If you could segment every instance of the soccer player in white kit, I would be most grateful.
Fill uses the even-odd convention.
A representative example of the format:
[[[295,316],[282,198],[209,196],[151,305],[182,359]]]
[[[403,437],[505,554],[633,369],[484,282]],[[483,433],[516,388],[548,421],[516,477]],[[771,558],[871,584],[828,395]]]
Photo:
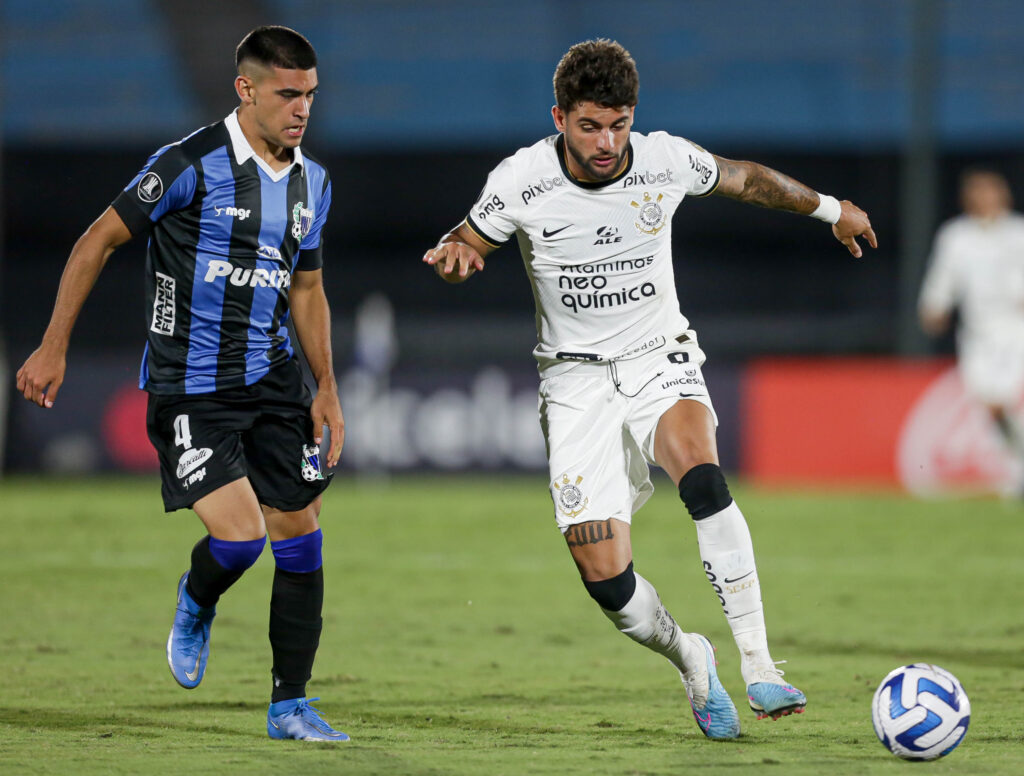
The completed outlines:
[[[1012,196],[1006,179],[994,170],[970,169],[961,176],[960,195],[964,213],[944,223],[939,229],[919,300],[919,313],[922,327],[928,334],[939,335],[949,328],[954,307],[959,307],[960,317],[957,332],[958,369],[968,395],[984,406],[1019,464],[1015,487],[1019,495],[1024,481],[1024,437],[1013,421],[1012,411],[1024,394],[1024,216],[1012,211]]]
[[[856,257],[862,254],[855,238],[862,235],[876,245],[867,215],[848,201],[841,203],[761,165],[719,158],[689,141],[661,132],[631,133],[639,80],[633,58],[616,42],[595,39],[572,46],[555,69],[553,120],[559,132],[506,158],[492,172],[470,215],[423,257],[448,282],[461,282],[484,268],[484,256],[515,235],[533,288],[537,311],[540,418],[547,445],[555,517],[588,592],[622,633],[669,659],[680,673],[697,723],[708,738],[734,738],[741,732],[736,709],[717,677],[713,647],[702,635],[683,632],[661,603],[654,586],[633,570],[630,536],[631,516],[652,493],[648,464],[657,464],[670,475],[696,525],[702,565],[723,607],[737,643],[751,708],[761,717],[778,717],[803,710],[806,696],[783,679],[768,650],[760,591],[749,530],[720,470],[715,439],[717,419],[700,369],[705,357],[677,302],[671,256],[671,217],[685,197],[719,194],[757,205],[810,215],[832,223],[834,233]]]

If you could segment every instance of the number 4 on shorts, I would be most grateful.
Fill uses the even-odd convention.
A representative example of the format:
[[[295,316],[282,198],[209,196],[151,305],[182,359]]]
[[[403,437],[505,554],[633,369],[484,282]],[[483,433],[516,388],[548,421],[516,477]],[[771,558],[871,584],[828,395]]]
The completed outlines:
[[[175,446],[181,446],[187,449],[191,448],[191,440],[192,438],[189,427],[189,417],[186,413],[176,417],[173,424],[175,435],[174,442]]]

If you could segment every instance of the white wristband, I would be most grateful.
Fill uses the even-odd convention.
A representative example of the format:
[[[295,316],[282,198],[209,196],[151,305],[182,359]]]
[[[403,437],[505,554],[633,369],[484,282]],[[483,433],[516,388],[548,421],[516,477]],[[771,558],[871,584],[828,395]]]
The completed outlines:
[[[809,216],[835,225],[840,220],[841,214],[841,204],[837,199],[831,196],[818,193],[819,201],[819,205]]]

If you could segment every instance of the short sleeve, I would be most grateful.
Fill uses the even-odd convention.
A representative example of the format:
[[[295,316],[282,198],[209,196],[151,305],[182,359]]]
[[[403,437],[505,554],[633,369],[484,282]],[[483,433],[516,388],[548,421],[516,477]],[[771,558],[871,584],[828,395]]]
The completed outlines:
[[[167,213],[187,207],[195,197],[197,180],[195,168],[187,161],[178,144],[163,147],[152,155],[142,169],[113,202],[112,206],[133,234],[145,231]]]
[[[953,241],[948,224],[941,228],[936,236],[935,243],[923,283],[918,303],[919,310],[937,314],[949,312],[956,304],[956,256],[953,246]]]
[[[720,179],[720,170],[713,155],[695,143],[680,137],[667,136],[671,155],[675,158],[685,192],[689,196],[701,197],[711,195],[718,186]]]
[[[503,161],[489,174],[486,184],[466,219],[467,224],[485,242],[495,247],[499,247],[509,240],[518,227],[512,212],[517,194],[512,158],[508,158]]]
[[[295,269],[299,271],[307,271],[319,269],[323,266],[322,253],[322,231],[327,219],[332,199],[332,185],[329,179],[325,179],[323,192],[315,208],[312,225],[300,243],[300,251],[296,263]]]

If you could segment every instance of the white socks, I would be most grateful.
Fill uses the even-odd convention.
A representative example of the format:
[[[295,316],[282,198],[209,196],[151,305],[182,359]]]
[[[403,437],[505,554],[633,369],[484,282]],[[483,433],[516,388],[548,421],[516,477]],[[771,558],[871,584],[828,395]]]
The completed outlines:
[[[706,575],[719,598],[741,655],[741,670],[746,683],[759,680],[757,674],[765,670],[774,668],[767,644],[765,624],[759,584],[750,533],[742,514],[734,500],[724,509],[706,518],[694,521],[696,527],[700,554]]]
[[[621,632],[637,642],[669,659],[682,674],[693,661],[705,659],[703,653],[697,651],[662,604],[654,587],[639,574],[635,574],[636,582],[635,592],[627,604],[619,611],[602,610]]]

